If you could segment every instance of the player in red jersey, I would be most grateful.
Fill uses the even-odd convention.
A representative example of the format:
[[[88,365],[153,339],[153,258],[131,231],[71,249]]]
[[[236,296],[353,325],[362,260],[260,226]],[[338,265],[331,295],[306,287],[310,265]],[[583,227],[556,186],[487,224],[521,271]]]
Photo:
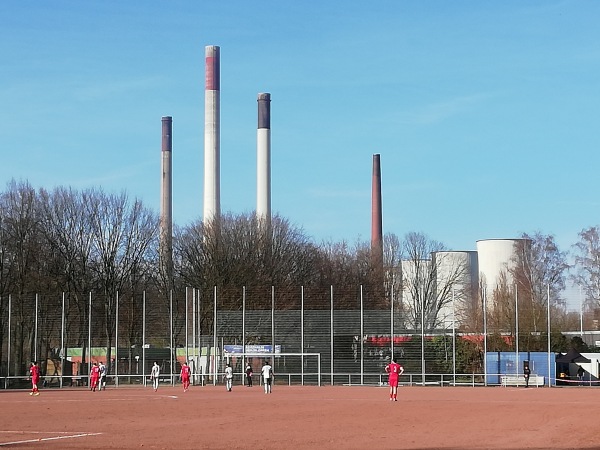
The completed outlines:
[[[30,374],[30,378],[32,383],[32,390],[29,395],[39,395],[38,384],[40,377],[40,371],[39,366],[38,366],[36,361],[32,362],[29,370]]]
[[[181,367],[180,378],[182,382],[184,391],[185,393],[188,389],[190,384],[191,369],[187,362],[184,362]]]
[[[404,371],[403,366],[397,363],[393,357],[391,361],[387,366],[386,364],[385,370],[388,375],[388,380],[390,388],[390,401],[397,401],[397,391],[400,374],[401,376]]]
[[[97,362],[95,362],[91,369],[90,378],[90,390],[95,391],[98,385],[98,382],[100,374],[100,369]]]

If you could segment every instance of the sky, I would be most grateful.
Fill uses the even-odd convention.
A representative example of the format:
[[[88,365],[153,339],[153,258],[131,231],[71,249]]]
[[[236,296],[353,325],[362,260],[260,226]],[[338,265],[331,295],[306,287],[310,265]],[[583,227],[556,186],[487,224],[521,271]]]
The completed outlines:
[[[256,208],[256,159],[257,93],[271,93],[272,209],[317,241],[370,241],[372,154],[381,154],[384,233],[420,232],[454,250],[476,250],[476,240],[518,237],[536,232],[553,235],[562,250],[569,251],[582,229],[597,225],[600,97],[600,1],[406,1],[398,0],[325,2],[313,0],[295,2],[278,0],[248,1],[32,1],[0,2],[0,183],[24,179],[37,189],[69,186],[80,190],[98,186],[108,192],[126,192],[158,212],[160,208],[161,116],[173,116],[173,219],[181,227],[203,217],[204,50],[207,45],[221,46],[221,211],[248,214]]]

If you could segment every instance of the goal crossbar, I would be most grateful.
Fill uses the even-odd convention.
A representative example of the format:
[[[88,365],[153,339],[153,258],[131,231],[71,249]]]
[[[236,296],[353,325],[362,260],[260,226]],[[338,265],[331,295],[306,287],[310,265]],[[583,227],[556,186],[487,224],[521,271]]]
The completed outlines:
[[[239,352],[233,353],[227,352],[223,352],[222,357],[223,359],[236,358],[248,359],[249,358],[266,358],[287,357],[285,356],[294,357],[317,357],[317,364],[318,386],[321,386],[321,353],[304,353],[300,352],[294,353],[281,353],[265,352],[261,353],[251,352]]]

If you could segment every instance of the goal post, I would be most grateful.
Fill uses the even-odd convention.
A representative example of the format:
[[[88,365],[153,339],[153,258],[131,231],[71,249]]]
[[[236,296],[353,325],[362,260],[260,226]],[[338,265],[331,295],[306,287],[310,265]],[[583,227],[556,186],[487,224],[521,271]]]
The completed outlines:
[[[269,361],[273,368],[275,377],[283,376],[287,376],[289,380],[289,384],[293,384],[292,379],[299,379],[301,385],[305,385],[305,378],[313,379],[316,377],[318,387],[321,386],[321,353],[267,353],[245,352],[223,352],[222,358],[228,362],[232,359],[236,360],[241,360],[244,369],[247,361],[251,361],[253,370],[258,371],[265,360]],[[256,360],[260,361],[257,364]]]

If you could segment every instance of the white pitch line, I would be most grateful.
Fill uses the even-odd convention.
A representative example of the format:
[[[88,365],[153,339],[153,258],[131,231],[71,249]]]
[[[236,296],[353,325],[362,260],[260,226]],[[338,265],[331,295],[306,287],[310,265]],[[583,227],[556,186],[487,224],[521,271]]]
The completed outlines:
[[[0,430],[0,433],[21,434],[71,434],[75,433],[76,434],[81,434],[85,432],[63,431],[32,431],[18,430],[20,431],[14,430]]]
[[[58,436],[45,438],[33,439],[1,443],[0,442],[0,447],[3,446],[14,445],[28,443],[47,441],[65,439],[85,437],[92,436],[97,436],[103,433],[83,433],[81,434],[72,435],[64,436]]]

